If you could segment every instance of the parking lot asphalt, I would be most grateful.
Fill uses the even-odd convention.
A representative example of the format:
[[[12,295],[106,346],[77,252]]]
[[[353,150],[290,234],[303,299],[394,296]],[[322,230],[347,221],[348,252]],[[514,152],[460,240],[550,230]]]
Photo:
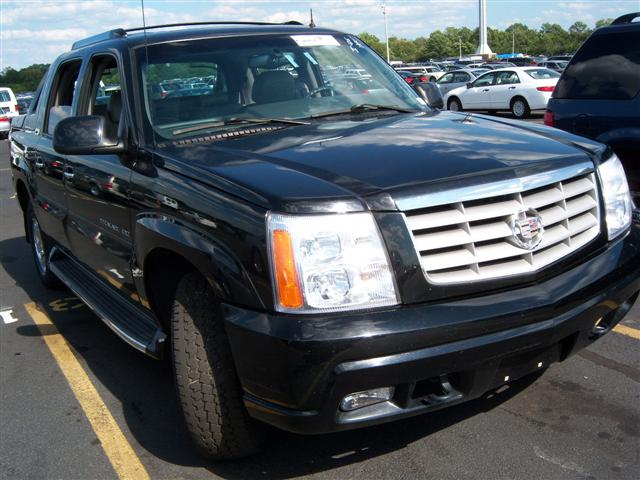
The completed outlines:
[[[367,429],[322,436],[299,436],[270,429],[263,453],[243,461],[210,463],[193,453],[175,398],[169,363],[151,360],[127,346],[69,291],[49,291],[39,284],[28,244],[24,240],[21,214],[12,190],[7,141],[0,144],[0,364],[0,475],[6,479],[56,478],[67,479],[148,478],[159,479],[260,478],[519,479],[637,479],[640,468],[640,309],[637,305],[617,329],[586,350],[560,364],[552,365],[544,374],[515,381],[475,401],[435,413]]]

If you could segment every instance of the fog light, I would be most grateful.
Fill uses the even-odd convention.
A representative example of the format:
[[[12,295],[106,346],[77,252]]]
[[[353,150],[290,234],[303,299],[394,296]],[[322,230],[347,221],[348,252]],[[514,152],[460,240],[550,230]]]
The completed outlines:
[[[390,400],[393,396],[394,392],[394,387],[382,387],[353,393],[348,395],[343,398],[340,404],[340,409],[343,411],[350,411],[370,405]]]

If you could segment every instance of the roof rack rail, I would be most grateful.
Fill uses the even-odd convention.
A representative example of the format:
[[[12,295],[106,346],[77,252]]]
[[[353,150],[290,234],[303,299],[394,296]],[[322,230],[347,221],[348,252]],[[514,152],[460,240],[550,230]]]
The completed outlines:
[[[166,24],[126,29],[120,28],[115,29],[97,34],[74,42],[71,49],[73,50],[111,39],[122,38],[129,32],[166,28],[190,26],[221,25],[304,25],[300,22],[296,21],[290,21],[279,23],[240,21],[214,21],[212,22],[198,22],[182,23]]]
[[[300,22],[296,21],[290,21],[278,23],[264,22],[238,21],[210,21],[205,22],[199,22],[179,23],[158,25],[125,29],[124,32],[131,32],[155,29],[178,27],[191,26],[220,25],[304,25]]]
[[[120,38],[126,35],[126,31],[122,28],[118,28],[112,30],[100,33],[74,42],[71,49],[73,50],[90,45],[111,39]]]
[[[640,17],[640,12],[633,12],[635,13],[631,13],[623,15],[615,19],[611,24],[612,25],[617,25],[633,23],[631,22],[636,18]]]

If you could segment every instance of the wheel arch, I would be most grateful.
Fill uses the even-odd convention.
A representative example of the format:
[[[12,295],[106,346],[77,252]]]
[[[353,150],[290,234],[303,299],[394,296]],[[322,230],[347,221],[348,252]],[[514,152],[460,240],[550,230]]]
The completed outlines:
[[[197,271],[207,280],[218,300],[246,305],[250,307],[263,309],[264,305],[243,266],[230,249],[202,230],[174,218],[158,215],[144,215],[136,220],[134,234],[134,262],[133,266],[134,280],[142,301],[147,303],[162,322],[166,320],[168,300],[172,300],[178,280],[187,272]]]
[[[452,101],[454,100],[458,102],[461,108],[463,107],[461,99],[457,96],[455,95],[451,95],[447,100],[447,108],[449,111],[449,107]]]
[[[529,102],[527,101],[526,97],[520,94],[515,94],[511,99],[509,103],[510,108],[512,108],[515,101],[519,99],[523,100],[526,104],[528,106],[529,106]]]

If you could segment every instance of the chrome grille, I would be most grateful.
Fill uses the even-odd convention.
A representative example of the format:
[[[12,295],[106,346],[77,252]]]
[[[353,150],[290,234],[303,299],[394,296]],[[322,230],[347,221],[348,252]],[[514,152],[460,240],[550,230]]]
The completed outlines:
[[[532,181],[511,183],[502,189],[484,186],[464,189],[457,193],[449,192],[448,199],[460,197],[460,201],[421,208],[404,209],[408,226],[413,235],[414,243],[420,257],[424,273],[432,283],[445,284],[471,282],[534,272],[574,252],[587,244],[599,234],[600,228],[598,193],[595,174],[585,173],[561,180],[539,186],[545,180],[551,182],[556,175],[546,174]],[[526,209],[535,209],[541,218],[544,229],[541,243],[532,250],[521,249],[511,241],[513,234],[509,222],[511,215]],[[486,196],[489,191],[501,192],[496,196],[474,198],[473,190],[482,191]],[[397,203],[401,209],[403,205],[415,206],[416,201],[408,199]],[[432,196],[431,201],[447,197],[446,191]],[[430,200],[427,195],[421,201]]]

